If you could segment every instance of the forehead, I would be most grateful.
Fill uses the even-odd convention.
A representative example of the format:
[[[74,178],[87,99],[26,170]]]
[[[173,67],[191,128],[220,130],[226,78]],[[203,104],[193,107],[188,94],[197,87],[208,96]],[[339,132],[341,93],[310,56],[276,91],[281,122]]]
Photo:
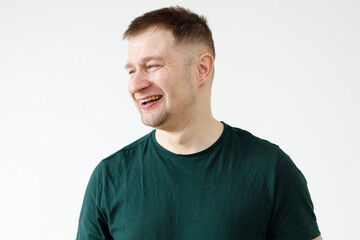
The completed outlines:
[[[131,37],[129,40],[128,49],[128,58],[127,62],[131,63],[154,56],[161,57],[165,57],[175,51],[174,47],[175,45],[175,40],[172,34],[169,30],[157,29],[150,29]]]

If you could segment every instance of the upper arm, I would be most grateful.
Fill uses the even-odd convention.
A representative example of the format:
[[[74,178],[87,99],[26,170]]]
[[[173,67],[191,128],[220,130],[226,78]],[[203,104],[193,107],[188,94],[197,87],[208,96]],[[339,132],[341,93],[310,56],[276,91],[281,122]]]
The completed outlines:
[[[321,236],[316,237],[318,238],[312,239],[315,240],[323,240]]]
[[[99,204],[102,193],[101,184],[101,173],[102,175],[101,167],[98,165],[95,169],[90,178],[85,194],[80,214],[77,235],[76,239],[79,240],[85,239],[88,240],[98,240],[109,239],[109,229],[108,229],[106,217],[99,207]]]
[[[280,150],[278,158],[275,177],[274,196],[274,201],[273,210],[270,221],[268,233],[271,239],[312,239],[316,236],[320,236],[320,232],[317,225],[316,218],[313,210],[313,206],[309,192],[307,187],[307,183],[303,175],[288,156]],[[314,238],[318,240],[322,238]]]

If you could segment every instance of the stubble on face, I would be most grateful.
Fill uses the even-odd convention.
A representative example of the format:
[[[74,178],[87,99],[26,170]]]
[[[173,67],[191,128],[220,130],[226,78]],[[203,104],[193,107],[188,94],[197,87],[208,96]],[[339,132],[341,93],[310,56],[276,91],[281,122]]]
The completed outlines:
[[[162,93],[162,98],[156,107],[149,110],[140,106],[140,103],[135,101],[136,106],[140,113],[143,124],[154,128],[166,130],[177,128],[177,126],[182,125],[191,117],[191,106],[195,99],[195,92],[191,77],[191,69],[193,54],[188,48],[179,45],[174,41],[168,45],[168,51],[173,51],[178,56],[177,59],[181,61],[176,61],[178,65],[169,64],[172,74],[167,75],[162,81],[163,84],[157,86],[157,81],[153,82],[152,88],[151,92],[155,92]],[[164,36],[165,38],[169,36]],[[155,88],[159,87],[159,89]]]
[[[145,112],[144,114],[141,109],[139,110],[141,115],[141,119],[144,125],[156,128],[164,124],[168,118],[169,119],[171,117],[171,113],[168,111],[166,107],[154,116],[147,116]]]
[[[183,89],[178,89],[174,86],[168,89],[167,96],[162,96],[165,98],[162,100],[171,99],[172,101],[172,106],[168,107],[167,103],[165,102],[163,107],[157,112],[155,114],[147,115],[145,111],[139,108],[139,110],[143,124],[154,128],[166,130],[167,129],[175,129],[186,123],[192,116],[190,109],[195,100],[195,94],[194,87],[191,80],[190,69],[190,64],[187,60],[184,70],[182,80],[187,90],[185,94],[179,92]],[[176,102],[173,101],[176,100]]]

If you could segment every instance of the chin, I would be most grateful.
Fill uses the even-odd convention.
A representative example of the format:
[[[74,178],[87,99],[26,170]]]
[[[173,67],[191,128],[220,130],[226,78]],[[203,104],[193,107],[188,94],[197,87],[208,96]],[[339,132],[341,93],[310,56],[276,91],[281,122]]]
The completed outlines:
[[[162,129],[160,128],[165,125],[165,124],[169,118],[170,114],[168,113],[163,113],[162,116],[157,116],[156,118],[152,118],[144,116],[142,116],[142,120],[143,124],[150,127]]]

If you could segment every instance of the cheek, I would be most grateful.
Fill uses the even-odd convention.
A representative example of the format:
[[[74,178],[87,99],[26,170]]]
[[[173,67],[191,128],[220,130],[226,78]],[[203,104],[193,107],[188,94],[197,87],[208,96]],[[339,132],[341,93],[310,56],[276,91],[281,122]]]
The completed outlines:
[[[134,95],[131,91],[129,85],[128,86],[128,90],[127,88],[128,92],[128,93],[130,97],[136,105],[136,103],[137,103],[135,99]]]
[[[134,98],[134,94],[132,90],[131,80],[128,81],[127,89],[128,93],[133,100]]]

